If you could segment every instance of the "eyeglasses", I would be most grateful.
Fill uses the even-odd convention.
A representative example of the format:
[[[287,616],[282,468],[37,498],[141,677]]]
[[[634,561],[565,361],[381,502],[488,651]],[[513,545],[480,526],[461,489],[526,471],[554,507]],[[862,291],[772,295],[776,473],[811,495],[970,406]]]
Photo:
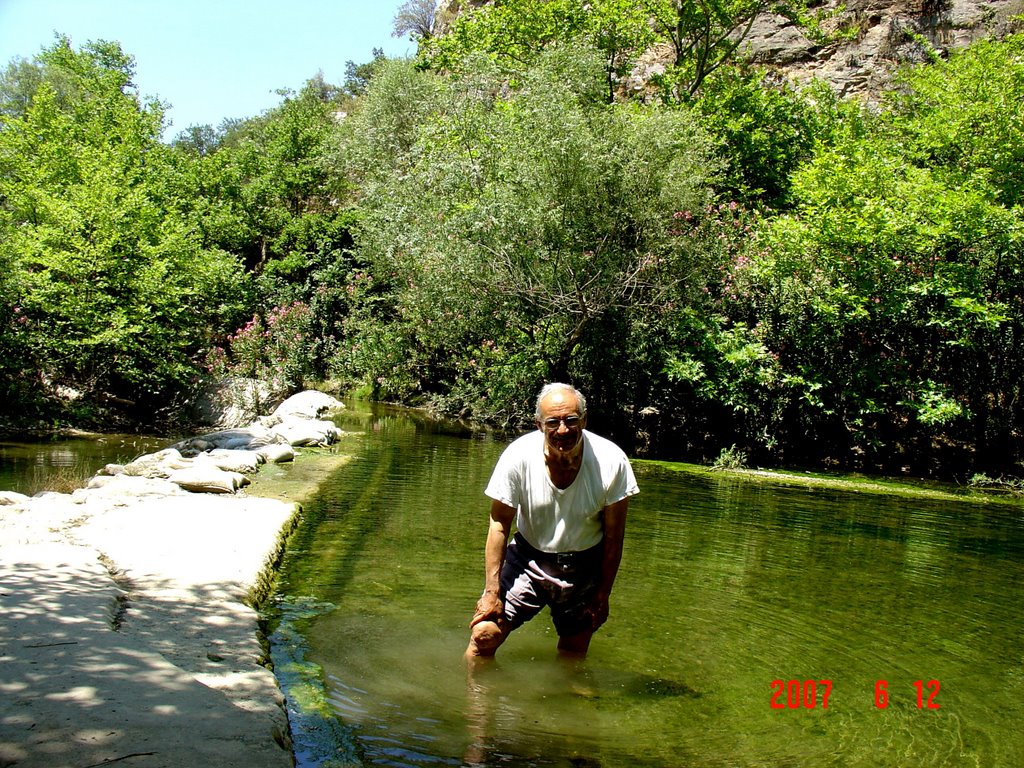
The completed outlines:
[[[576,428],[580,425],[581,417],[576,415],[570,415],[562,418],[553,417],[542,420],[542,423],[547,430],[554,431],[558,429],[560,424],[564,424],[566,428],[571,430]]]

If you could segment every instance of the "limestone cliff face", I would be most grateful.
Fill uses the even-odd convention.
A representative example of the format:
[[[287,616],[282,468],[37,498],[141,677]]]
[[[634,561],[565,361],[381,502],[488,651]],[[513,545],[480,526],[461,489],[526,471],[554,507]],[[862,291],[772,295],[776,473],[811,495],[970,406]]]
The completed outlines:
[[[839,95],[861,94],[871,98],[885,89],[898,65],[925,61],[929,46],[941,55],[953,48],[962,47],[984,36],[1001,37],[1024,26],[1012,17],[1024,14],[1024,0],[845,0],[826,0],[814,8],[827,13],[842,5],[846,7],[823,25],[826,30],[852,26],[859,30],[855,39],[822,46],[811,41],[795,26],[782,17],[765,15],[756,21],[741,50],[754,62],[777,69],[798,83],[817,78],[829,83]],[[670,59],[668,47],[644,52],[631,76],[622,84],[627,91],[643,90],[647,80]],[[488,4],[491,0],[442,0],[438,18],[451,19],[471,8]]]
[[[926,61],[928,46],[942,56],[952,48],[963,47],[985,36],[1003,37],[1012,30],[1012,17],[1024,13],[1024,0],[848,0],[842,13],[837,15],[831,26],[854,24],[859,30],[856,40],[817,47],[780,17],[765,16],[756,23],[749,37],[749,54],[755,62],[779,67],[796,80],[805,81],[815,76],[827,82],[841,95],[861,94],[876,95],[887,86],[898,65]],[[822,8],[839,5],[830,0]]]

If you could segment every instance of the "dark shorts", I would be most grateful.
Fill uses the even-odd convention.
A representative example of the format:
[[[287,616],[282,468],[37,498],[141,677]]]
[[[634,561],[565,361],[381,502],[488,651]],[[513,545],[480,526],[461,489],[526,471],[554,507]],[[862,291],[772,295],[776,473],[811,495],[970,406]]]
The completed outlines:
[[[505,615],[512,630],[532,619],[545,605],[550,608],[553,622],[559,636],[571,636],[593,629],[591,621],[583,612],[597,592],[601,577],[602,545],[584,551],[565,554],[546,553],[535,549],[517,533],[508,545],[500,582]]]

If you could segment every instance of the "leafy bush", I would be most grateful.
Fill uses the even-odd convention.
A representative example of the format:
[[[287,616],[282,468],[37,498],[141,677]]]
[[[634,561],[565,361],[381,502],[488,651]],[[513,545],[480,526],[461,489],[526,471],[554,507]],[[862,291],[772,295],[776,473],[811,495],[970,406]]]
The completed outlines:
[[[290,392],[301,389],[312,368],[311,353],[311,340],[309,332],[310,312],[306,305],[294,303],[289,305],[274,307],[262,317],[257,315],[227,338],[226,347],[216,346],[208,354],[207,365],[208,371],[218,377],[231,376],[260,379],[269,382],[275,390]]]
[[[425,74],[381,72],[371,86],[364,110],[352,119],[349,152],[381,175],[363,187],[363,220],[356,240],[377,284],[389,286],[392,300],[363,325],[359,343],[377,351],[373,368],[363,372],[380,386],[382,396],[437,398],[449,409],[507,420],[527,417],[526,406],[539,383],[553,377],[595,382],[594,371],[608,360],[608,341],[599,334],[610,317],[645,311],[670,295],[697,295],[706,281],[692,280],[699,252],[680,245],[672,231],[673,211],[704,207],[713,163],[705,136],[684,111],[650,110],[603,104],[601,61],[588,50],[555,47],[540,56],[536,65],[510,90],[499,74],[477,67],[470,76],[445,83]],[[410,93],[422,93],[424,101],[410,110],[423,121],[405,136],[406,150],[396,154],[392,143],[378,144],[376,128],[363,122],[397,110],[395,99],[408,99]],[[427,83],[399,90],[392,83],[428,77]]]
[[[723,448],[716,460],[712,464],[712,469],[721,471],[724,470],[738,470],[747,468],[747,456],[744,451],[737,449],[736,444],[727,448]]]
[[[781,208],[788,204],[792,174],[799,165],[811,157],[817,145],[829,145],[839,122],[856,118],[850,107],[842,105],[826,85],[816,84],[800,89],[765,71],[738,65],[722,68],[704,82],[700,97],[693,103],[708,133],[716,139],[720,153],[727,159],[727,169],[718,186],[721,196],[747,204]]]
[[[791,389],[786,407],[792,427],[808,435],[807,452],[827,451],[845,459],[860,454],[866,462],[900,462],[913,445],[912,462],[926,472],[937,446],[971,443],[990,461],[1007,450],[1022,422],[1017,403],[1021,377],[1021,271],[1018,267],[1022,222],[1011,179],[1001,171],[1002,156],[1018,152],[1011,119],[995,115],[984,102],[995,96],[981,81],[992,80],[1009,89],[1017,114],[1024,108],[1024,86],[1016,39],[995,56],[989,44],[963,52],[941,68],[920,68],[904,75],[905,90],[886,111],[864,117],[859,129],[840,136],[793,175],[794,212],[771,221],[760,233],[747,262],[732,271],[739,295],[730,316],[760,325],[765,343],[777,353]],[[955,148],[938,129],[938,121],[955,121],[954,115],[974,114],[979,131],[953,133]]]
[[[158,104],[142,104],[132,90],[132,62],[116,44],[99,42],[75,52],[64,38],[37,57],[35,86],[24,103],[5,117],[0,137],[0,262],[6,269],[12,312],[3,326],[3,347],[25,372],[5,385],[17,397],[35,375],[34,388],[71,386],[89,398],[138,403],[140,413],[150,414],[195,373],[194,360],[218,322],[232,319],[244,304],[246,279],[235,260],[221,250],[204,248],[191,237],[192,222],[174,194],[178,171],[169,149],[158,142],[162,116]]]

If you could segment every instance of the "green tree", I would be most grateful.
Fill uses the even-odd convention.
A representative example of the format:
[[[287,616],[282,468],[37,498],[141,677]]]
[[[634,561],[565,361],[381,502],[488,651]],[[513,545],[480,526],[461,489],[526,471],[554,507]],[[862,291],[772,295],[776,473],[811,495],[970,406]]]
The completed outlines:
[[[133,61],[115,43],[95,42],[77,51],[63,38],[38,56],[39,83],[21,114],[4,119],[0,137],[0,260],[8,269],[16,333],[4,339],[22,370],[7,370],[6,390],[52,392],[51,385],[70,385],[89,395],[137,402],[148,411],[194,373],[194,360],[208,338],[208,328],[241,307],[236,262],[222,252],[200,249],[191,235],[191,222],[182,214],[174,195],[176,171],[168,148],[159,143],[162,113],[158,103],[141,104],[132,87]]]
[[[755,21],[763,14],[770,12],[798,21],[807,6],[800,0],[644,0],[643,6],[652,19],[659,38],[672,44],[673,56],[671,66],[657,79],[665,94],[673,103],[694,97],[708,77],[726,63],[732,61],[747,37]]]
[[[219,147],[220,137],[212,125],[194,125],[179,133],[172,142],[173,147],[201,157],[212,154]]]
[[[583,32],[585,16],[582,3],[572,0],[553,0],[541,3],[513,0],[498,4],[490,4],[466,10],[457,17],[444,35],[422,41],[419,52],[432,67],[444,70],[454,70],[460,68],[469,54],[483,53],[493,57],[504,69],[522,69],[529,66],[537,55],[548,46],[559,41],[565,42],[574,40]]]
[[[530,65],[539,52],[556,43],[585,43],[602,52],[610,101],[616,96],[618,84],[632,69],[638,57],[658,42],[671,46],[672,58],[664,72],[654,77],[665,101],[677,103],[694,98],[708,77],[724,65],[735,60],[755,20],[767,13],[781,14],[813,35],[820,36],[817,18],[808,13],[805,0],[550,0],[540,3],[523,0],[507,0],[466,11],[457,17],[445,34],[428,39],[420,46],[420,55],[429,66],[444,70],[458,70],[467,55],[481,52],[493,57],[506,71],[517,72]]]
[[[1024,181],[1020,169],[1024,163],[1024,128],[1020,98],[1024,85],[1024,35],[1017,34],[1000,41],[980,40],[969,48],[952,52],[948,60],[904,71],[899,85],[887,95],[888,117],[887,124],[908,147],[909,158],[915,165],[931,167],[955,181],[965,181],[981,175],[997,191],[1000,203],[1009,207],[1020,205],[1024,199]]]
[[[0,76],[0,119],[5,120],[23,116],[31,104],[33,96],[44,80],[44,70],[39,64],[23,59],[11,60],[4,72]]]
[[[786,416],[778,422],[792,433],[775,437],[792,444],[799,433],[812,451],[831,451],[845,462],[857,455],[876,468],[903,462],[924,473],[952,460],[938,449],[974,448],[973,460],[1005,466],[1019,454],[1013,447],[1023,416],[1018,407],[1021,375],[1022,215],[1015,176],[1004,158],[1020,157],[1023,83],[1019,38],[1000,44],[986,42],[951,57],[949,63],[906,72],[900,92],[881,113],[854,122],[793,177],[794,213],[774,220],[730,274],[736,285],[731,315],[748,322],[780,360]],[[946,131],[960,120],[973,131]]]
[[[638,48],[650,39],[648,21],[637,14],[637,5],[617,0],[603,0],[593,3],[585,3],[578,0],[551,0],[541,3],[514,0],[475,8],[458,16],[445,34],[422,41],[419,53],[428,66],[438,69],[458,71],[469,61],[477,62],[474,53],[490,56],[505,72],[521,72],[530,67],[538,55],[548,47],[559,43],[596,45],[604,54],[610,101],[614,90],[615,78],[628,70],[631,55],[639,53]]]
[[[345,80],[341,90],[350,97],[358,97],[364,94],[377,68],[385,58],[383,49],[374,47],[373,52],[373,59],[369,62],[358,64],[351,60],[347,61],[345,67]]]
[[[233,128],[227,140],[208,153],[198,153],[190,141],[175,144],[181,156],[195,160],[195,215],[204,243],[239,255],[254,280],[260,306],[245,326],[216,339],[214,367],[220,372],[279,371],[270,377],[290,388],[326,374],[350,304],[342,293],[350,260],[352,214],[340,208],[340,202],[350,192],[331,162],[335,134],[344,118],[349,96],[318,76],[308,81],[299,93],[284,92],[280,106]],[[274,336],[286,328],[291,343],[255,353],[250,340]],[[291,338],[297,328],[302,339]]]
[[[788,205],[792,175],[800,165],[812,157],[817,145],[831,145],[834,131],[845,122],[858,122],[857,106],[840,102],[827,85],[818,83],[799,89],[768,72],[739,65],[728,65],[720,69],[704,81],[700,98],[693,104],[709,134],[717,140],[719,152],[728,165],[717,187],[721,196],[744,204],[784,208]]]
[[[260,273],[272,262],[284,259],[301,260],[291,245],[298,221],[308,214],[323,215],[331,210],[333,193],[324,160],[337,123],[339,90],[326,84],[320,76],[308,80],[300,92],[282,91],[283,101],[276,109],[240,124],[226,124],[217,132],[200,131],[198,136],[185,135],[175,142],[175,149],[200,158],[194,174],[195,215],[205,244],[239,255],[249,271]]]
[[[411,69],[380,76],[369,93],[366,109],[353,119],[351,157],[375,155],[380,175],[366,189],[358,244],[373,268],[374,282],[392,287],[392,299],[362,326],[350,364],[360,365],[382,394],[407,398],[428,395],[448,409],[504,420],[523,418],[523,405],[540,380],[557,376],[592,381],[608,345],[602,334],[608,319],[661,304],[668,296],[701,295],[700,268],[671,232],[674,211],[704,207],[711,168],[707,139],[684,112],[606,106],[603,97],[603,62],[591,52],[557,47],[541,56],[514,92],[505,92],[501,74],[475,65],[472,74],[448,83]],[[403,152],[379,139],[377,115],[411,114],[422,116],[412,131],[385,132],[385,137],[406,136]],[[418,79],[423,100],[419,109],[406,109],[410,89],[398,84]]]

